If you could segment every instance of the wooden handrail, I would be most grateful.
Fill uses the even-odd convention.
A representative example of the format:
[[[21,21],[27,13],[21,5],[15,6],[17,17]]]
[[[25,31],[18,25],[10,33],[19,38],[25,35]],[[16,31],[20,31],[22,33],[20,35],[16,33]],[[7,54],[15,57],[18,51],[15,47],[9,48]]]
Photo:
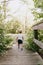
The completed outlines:
[[[33,39],[33,40],[35,43],[36,44],[42,49],[43,49],[43,43],[40,41],[36,39]]]

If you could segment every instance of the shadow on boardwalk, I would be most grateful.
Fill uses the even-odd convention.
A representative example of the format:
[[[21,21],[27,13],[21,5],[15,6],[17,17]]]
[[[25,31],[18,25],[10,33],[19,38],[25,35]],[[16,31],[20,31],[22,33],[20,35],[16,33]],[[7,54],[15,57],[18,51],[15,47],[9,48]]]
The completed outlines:
[[[8,51],[7,51],[6,55],[5,55],[1,57],[0,58],[0,65],[43,65],[43,62],[40,56],[35,52],[35,53],[31,51],[28,51],[24,49],[22,50],[24,51],[18,50],[16,43],[15,45],[13,45],[12,49],[11,49]]]

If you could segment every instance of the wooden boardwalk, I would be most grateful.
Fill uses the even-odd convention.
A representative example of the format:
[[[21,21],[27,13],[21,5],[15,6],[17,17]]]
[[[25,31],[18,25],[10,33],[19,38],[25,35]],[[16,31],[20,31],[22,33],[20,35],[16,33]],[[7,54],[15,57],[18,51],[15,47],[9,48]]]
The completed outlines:
[[[7,51],[6,55],[2,56],[0,56],[0,65],[43,65],[43,60],[41,58],[36,52],[28,51],[24,49],[22,50],[24,51],[18,50],[17,45],[14,45],[13,48],[8,51]]]

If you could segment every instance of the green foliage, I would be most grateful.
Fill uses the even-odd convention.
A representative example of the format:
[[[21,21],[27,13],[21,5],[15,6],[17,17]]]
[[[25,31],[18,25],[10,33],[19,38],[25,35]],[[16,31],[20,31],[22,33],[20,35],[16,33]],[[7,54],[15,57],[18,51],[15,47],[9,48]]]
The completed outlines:
[[[28,49],[29,49],[33,51],[39,51],[39,47],[34,43],[32,38],[28,38],[27,42],[28,42],[27,50]]]
[[[0,4],[0,6],[0,11],[2,8]]]
[[[6,36],[4,42],[5,40],[5,45],[9,45],[13,40],[10,36]]]
[[[18,29],[19,29],[21,24],[17,21],[12,20],[6,24],[6,31],[7,33],[11,33],[15,34]]]
[[[25,47],[27,48],[25,49],[29,49],[33,51],[39,51],[39,47],[33,42],[34,35],[33,37],[33,30],[29,30],[28,35],[27,33],[28,38],[27,39],[27,43]]]
[[[43,0],[33,0],[35,5],[35,7],[42,8],[43,10]]]
[[[6,34],[5,30],[6,32],[5,25],[4,23],[3,23],[6,17],[6,10],[7,12],[6,7],[6,2],[5,1],[7,0],[3,1],[3,3],[2,5],[0,1],[0,52],[3,53],[6,49],[8,45],[10,46],[11,41],[12,43],[12,39],[9,37],[7,37],[5,36]],[[3,15],[3,13],[4,13],[4,14]]]
[[[5,36],[5,27],[3,23],[4,22],[0,22],[0,51],[1,53],[6,50],[7,46],[10,46],[10,44],[13,40],[11,37],[7,36]]]
[[[36,65],[40,65],[42,64],[38,64]]]
[[[43,18],[43,0],[32,0],[34,1],[35,9],[34,11],[33,9],[33,15],[35,16],[35,20],[42,18]],[[37,10],[38,9],[40,9],[42,11],[40,12],[41,11],[37,12]]]
[[[34,21],[35,20],[42,18],[43,18],[43,13],[39,13],[35,11],[32,12],[35,17]]]
[[[4,26],[2,22],[0,22],[0,41],[1,43],[4,37],[4,34],[5,30]],[[2,40],[1,41],[1,39],[2,39]]]
[[[43,30],[38,30],[39,34],[38,36],[39,40],[43,42]]]
[[[4,32],[5,32],[3,23],[1,21],[0,24],[0,52],[4,50],[5,49],[4,40]]]

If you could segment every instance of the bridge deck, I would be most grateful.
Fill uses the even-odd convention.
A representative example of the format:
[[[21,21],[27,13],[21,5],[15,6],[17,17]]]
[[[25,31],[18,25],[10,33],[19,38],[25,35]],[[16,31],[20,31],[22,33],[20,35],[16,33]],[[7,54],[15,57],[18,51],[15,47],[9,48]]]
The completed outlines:
[[[17,45],[14,45],[12,49],[11,49],[6,53],[7,54],[1,57],[0,55],[0,65],[43,65],[43,60],[42,59],[36,52],[28,51],[24,49],[22,50],[24,51],[18,50]]]

